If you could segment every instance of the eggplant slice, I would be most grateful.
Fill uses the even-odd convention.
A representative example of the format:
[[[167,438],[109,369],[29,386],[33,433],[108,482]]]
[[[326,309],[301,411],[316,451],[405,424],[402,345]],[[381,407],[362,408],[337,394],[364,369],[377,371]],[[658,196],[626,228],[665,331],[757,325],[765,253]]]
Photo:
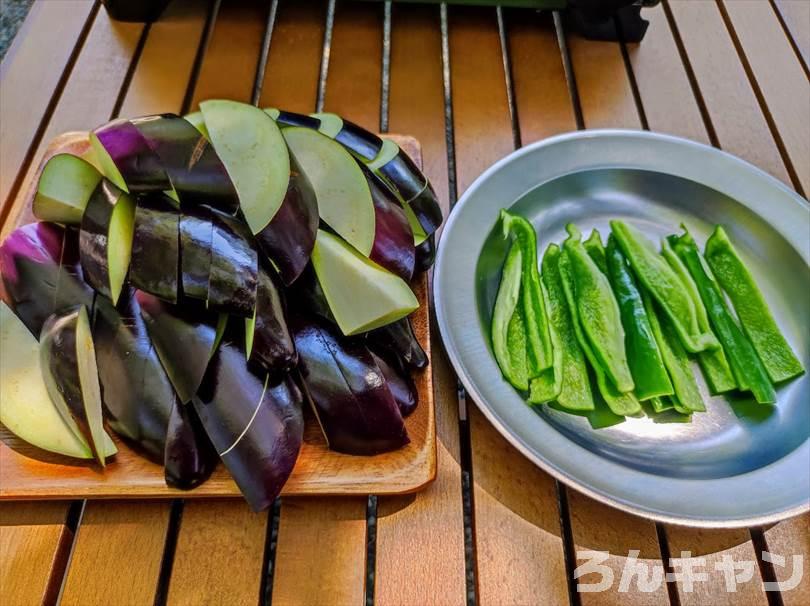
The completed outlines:
[[[167,434],[164,461],[164,477],[168,486],[184,490],[189,490],[201,484],[210,477],[218,461],[218,457],[192,405],[184,405],[176,400],[169,420]]]
[[[257,301],[255,316],[245,321],[245,331],[246,353],[249,360],[262,366],[275,378],[285,375],[293,369],[297,363],[297,356],[293,340],[288,328],[285,315],[285,303],[280,285],[278,284],[274,270],[260,267],[258,276]]]
[[[138,201],[135,213],[135,224],[129,278],[131,286],[159,297],[174,304],[178,298],[178,275],[180,259],[179,233],[180,215],[167,196],[157,193],[142,197]]]
[[[245,317],[252,317],[256,306],[256,301],[258,274],[258,256],[251,233],[246,224],[219,211],[211,209],[213,225],[211,252],[211,268],[209,276],[208,304],[211,308],[224,312]]]

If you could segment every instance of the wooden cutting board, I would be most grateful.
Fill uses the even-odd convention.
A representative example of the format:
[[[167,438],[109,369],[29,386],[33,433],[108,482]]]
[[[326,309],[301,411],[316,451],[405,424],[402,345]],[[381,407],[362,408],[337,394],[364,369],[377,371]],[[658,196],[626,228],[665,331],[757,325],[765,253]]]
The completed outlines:
[[[189,492],[166,487],[162,467],[140,457],[111,431],[119,451],[103,471],[96,465],[45,452],[24,442],[0,425],[0,500],[21,499],[101,498],[234,497],[241,494],[228,472],[221,463],[207,482]],[[303,445],[295,467],[283,490],[282,495],[352,495],[409,493],[421,489],[434,479],[436,471],[436,435],[431,366],[414,374],[419,396],[419,405],[413,414],[405,420],[411,442],[406,447],[394,452],[368,457],[346,455],[329,450],[317,423],[311,414],[307,416]],[[34,221],[31,206],[39,176],[39,170],[14,203],[0,229],[3,238],[19,225]],[[423,274],[412,285],[421,306],[412,316],[414,332],[423,348],[430,356],[430,336],[427,276]],[[40,166],[53,154],[68,152],[80,155],[87,151],[87,133],[73,132],[55,138],[44,153]],[[421,150],[418,141],[411,137],[391,135],[392,139],[421,166]]]

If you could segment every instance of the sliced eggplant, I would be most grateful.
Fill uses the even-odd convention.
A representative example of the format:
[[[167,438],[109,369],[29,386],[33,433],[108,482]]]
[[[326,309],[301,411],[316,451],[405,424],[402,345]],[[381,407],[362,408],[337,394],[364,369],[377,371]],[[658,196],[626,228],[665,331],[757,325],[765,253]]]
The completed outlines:
[[[417,299],[405,281],[363,256],[335,235],[319,229],[316,245],[312,257],[313,267],[333,315],[344,335],[353,335],[374,329],[407,316],[419,306]]]
[[[255,312],[258,275],[258,256],[250,230],[241,221],[222,212],[211,209],[213,228],[211,250],[211,267],[209,278],[207,301],[210,307],[216,310],[246,317],[252,317]]]
[[[384,359],[371,352],[374,360],[385,378],[388,387],[391,392],[402,416],[406,417],[412,413],[416,408],[418,404],[418,392],[413,378],[409,372],[401,366],[390,364]]]
[[[299,368],[305,389],[330,448],[348,454],[371,455],[398,449],[409,442],[402,416],[383,374],[371,353],[360,339],[340,338],[337,333],[320,320],[294,314],[290,319],[299,358]]]
[[[106,436],[103,425],[101,392],[90,325],[86,308],[81,305],[49,317],[43,326],[40,341],[40,364],[45,384],[52,403],[68,424],[75,424],[90,447],[94,457],[102,467],[106,465]]]
[[[279,124],[283,126],[304,127],[315,130],[318,130],[321,121],[316,117],[272,108],[265,108],[264,111]]]
[[[367,333],[367,342],[370,349],[376,354],[393,363],[395,360],[399,361],[406,367],[410,369],[422,369],[428,366],[428,357],[415,336],[409,318],[404,318]]]
[[[160,114],[131,120],[131,124],[138,130],[150,148],[159,158],[168,178],[170,185],[161,189],[173,189],[182,205],[188,207],[205,204],[234,215],[239,207],[239,200],[233,184],[224,165],[206,136],[185,119],[173,114]]]
[[[104,176],[122,190],[129,193],[140,193],[166,190],[172,188],[169,179],[160,158],[150,147],[147,141],[138,128],[127,119],[116,119],[90,132],[90,142],[96,158]]]
[[[123,292],[116,309],[105,297],[97,297],[94,312],[93,333],[99,376],[103,392],[103,402],[106,417],[111,428],[152,461],[162,463],[164,459],[168,422],[176,397],[174,391],[151,342],[133,289],[128,288]]]
[[[204,208],[185,211],[179,219],[180,245],[180,270],[182,293],[187,297],[206,300],[208,296],[211,267],[213,227],[210,214]]]
[[[320,218],[333,230],[366,257],[371,254],[375,238],[375,209],[367,180],[361,168],[349,152],[337,142],[311,128],[291,127],[282,130],[285,141],[299,162],[314,191],[317,201]]]
[[[133,198],[105,178],[99,184],[88,201],[81,223],[80,240],[80,260],[85,278],[94,289],[116,303],[124,283],[131,259],[135,217],[135,203]]]
[[[44,323],[54,310],[54,300],[58,281],[62,270],[60,264],[66,229],[58,225],[47,223],[31,223],[18,228],[7,237],[0,248],[0,269],[8,305],[37,339]],[[92,304],[92,293],[89,302]]]
[[[397,204],[396,200],[371,172],[365,171],[369,186],[375,210],[375,232],[374,243],[369,258],[376,263],[407,281],[411,279],[414,273],[415,257],[414,236],[402,207]]]
[[[195,127],[206,139],[210,141],[210,136],[207,129],[202,112],[198,111],[197,112],[193,112],[186,115],[183,118]]]
[[[210,477],[218,461],[218,456],[199,419],[193,406],[182,404],[176,400],[169,420],[168,426],[164,459],[164,474],[166,485],[185,490],[191,489],[201,484]]]
[[[261,365],[274,377],[285,375],[297,365],[297,357],[293,341],[286,323],[284,301],[280,287],[276,280],[274,271],[260,268],[258,276],[257,303],[254,317],[245,320],[245,329],[246,355],[250,361]]]
[[[218,315],[206,309],[202,304],[194,305],[187,303],[181,306],[169,304],[150,294],[138,290],[135,296],[152,342],[163,366],[182,404],[190,402],[202,382],[217,341],[217,329]]]
[[[92,450],[76,424],[69,415],[65,418],[52,403],[44,380],[40,359],[40,348],[36,339],[4,302],[0,301],[0,403],[0,423],[19,438],[41,449],[67,456],[82,459],[90,459],[94,457]],[[118,450],[105,431],[101,454],[104,458],[114,455]]]
[[[178,274],[180,259],[179,240],[180,216],[168,197],[158,192],[139,198],[135,213],[135,222],[129,279],[132,286],[173,303],[178,300]]]
[[[365,162],[369,162],[375,158],[381,150],[383,145],[383,140],[379,137],[356,124],[342,118],[336,114],[324,113],[316,113],[311,116],[320,120],[319,130],[328,136],[336,140]]]
[[[301,394],[289,378],[274,386],[268,385],[267,374],[255,375],[249,368],[243,351],[224,341],[215,355],[199,393],[193,400],[195,409],[213,445],[253,511],[265,510],[272,504],[292,471],[302,444],[304,423],[301,405]]]
[[[82,216],[89,200],[101,180],[102,176],[94,166],[80,157],[65,153],[50,157],[41,171],[36,194],[32,206],[33,215],[39,220],[78,225],[82,220]]]
[[[420,273],[428,270],[434,263],[436,254],[435,233],[432,234],[415,247],[415,272]]]

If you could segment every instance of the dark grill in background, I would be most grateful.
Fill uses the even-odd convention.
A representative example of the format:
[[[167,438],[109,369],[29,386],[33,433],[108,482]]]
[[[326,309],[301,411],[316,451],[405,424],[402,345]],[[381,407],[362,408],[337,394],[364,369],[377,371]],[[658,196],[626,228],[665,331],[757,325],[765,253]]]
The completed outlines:
[[[520,7],[532,10],[560,10],[569,27],[589,39],[634,42],[641,41],[649,24],[641,16],[641,7],[657,5],[660,0],[470,0],[450,0],[447,4],[486,5]],[[133,22],[151,22],[157,20],[171,0],[102,0],[110,16],[119,20]],[[439,4],[438,0],[396,0],[394,1]]]

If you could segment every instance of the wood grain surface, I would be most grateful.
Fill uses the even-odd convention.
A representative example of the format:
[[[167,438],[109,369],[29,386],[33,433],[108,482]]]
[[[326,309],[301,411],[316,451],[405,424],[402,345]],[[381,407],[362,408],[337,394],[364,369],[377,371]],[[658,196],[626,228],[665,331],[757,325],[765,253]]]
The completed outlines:
[[[785,23],[787,31],[796,46],[799,55],[802,59],[806,70],[810,63],[810,3],[803,0],[775,0],[775,6]]]
[[[763,532],[768,552],[772,555],[775,580],[786,584],[780,593],[785,606],[804,606],[810,593],[810,575],[807,569],[810,550],[810,513],[776,524]],[[797,584],[788,585],[797,569],[798,559],[802,559],[803,573]]]

